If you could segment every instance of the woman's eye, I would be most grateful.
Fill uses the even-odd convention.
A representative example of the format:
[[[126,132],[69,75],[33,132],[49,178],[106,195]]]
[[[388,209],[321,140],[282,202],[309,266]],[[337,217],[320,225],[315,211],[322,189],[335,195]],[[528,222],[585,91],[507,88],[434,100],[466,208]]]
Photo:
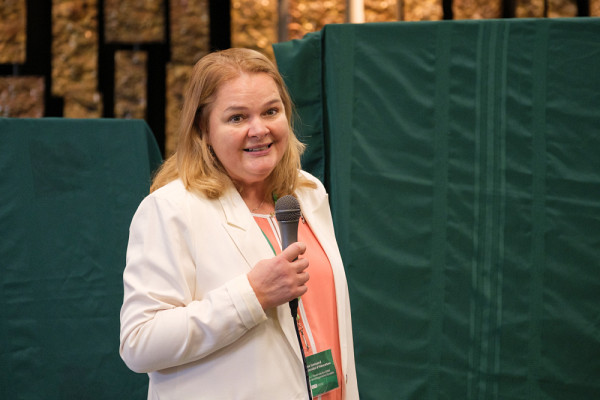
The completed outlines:
[[[230,123],[231,122],[234,123],[238,123],[242,121],[243,120],[243,116],[241,115],[234,115],[229,118]]]
[[[268,110],[267,109],[266,115],[271,116],[277,115],[279,111],[278,108],[272,108]]]

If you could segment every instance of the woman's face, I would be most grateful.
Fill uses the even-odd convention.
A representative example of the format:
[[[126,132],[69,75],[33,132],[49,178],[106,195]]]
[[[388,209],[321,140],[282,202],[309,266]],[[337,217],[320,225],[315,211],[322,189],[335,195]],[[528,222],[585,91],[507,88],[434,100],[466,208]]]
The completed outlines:
[[[288,142],[289,125],[278,89],[273,79],[267,73],[252,73],[242,75],[223,84],[217,91],[208,123],[208,142],[212,147],[216,155],[226,170],[231,179],[243,187],[263,183],[282,158]]]

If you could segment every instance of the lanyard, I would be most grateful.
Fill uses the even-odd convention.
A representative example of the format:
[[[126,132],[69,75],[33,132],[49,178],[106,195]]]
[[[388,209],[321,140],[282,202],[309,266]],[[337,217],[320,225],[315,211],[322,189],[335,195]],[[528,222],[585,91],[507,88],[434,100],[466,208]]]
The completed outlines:
[[[277,255],[275,250],[272,244],[263,230],[259,226],[259,228],[261,231],[261,232],[267,241],[269,245],[272,250],[274,255]]]

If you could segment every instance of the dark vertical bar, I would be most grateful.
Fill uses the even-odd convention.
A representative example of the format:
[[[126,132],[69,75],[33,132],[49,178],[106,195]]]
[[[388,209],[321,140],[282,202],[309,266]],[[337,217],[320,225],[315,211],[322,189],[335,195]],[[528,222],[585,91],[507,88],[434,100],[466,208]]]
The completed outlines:
[[[30,75],[44,76],[45,87],[44,94],[44,115],[50,117],[63,117],[63,103],[62,98],[52,97],[52,71],[51,67],[52,55],[52,2],[41,2],[33,0],[26,0],[27,15],[26,43],[26,59],[25,63],[19,70],[19,74]]]
[[[515,8],[516,8],[515,0],[504,0],[502,4],[502,17],[505,18],[514,18],[516,14]]]
[[[444,0],[442,1],[443,13],[443,19],[446,20],[452,20],[453,18],[453,13],[452,6],[453,0]]]
[[[210,0],[209,3],[210,25],[210,50],[222,50],[231,47],[231,25],[230,4],[230,0]]]
[[[97,6],[98,8],[98,91],[102,94],[103,112],[103,116],[109,118],[114,118],[114,47],[105,43],[105,37],[104,4],[104,0],[98,0]]]
[[[147,101],[146,120],[155,137],[163,157],[165,152],[166,100],[166,68],[170,55],[170,48],[162,44],[157,45],[148,45],[146,49],[148,53],[147,72]]]
[[[577,16],[580,17],[588,17],[590,14],[590,7],[589,0],[577,0],[577,4],[578,12]]]

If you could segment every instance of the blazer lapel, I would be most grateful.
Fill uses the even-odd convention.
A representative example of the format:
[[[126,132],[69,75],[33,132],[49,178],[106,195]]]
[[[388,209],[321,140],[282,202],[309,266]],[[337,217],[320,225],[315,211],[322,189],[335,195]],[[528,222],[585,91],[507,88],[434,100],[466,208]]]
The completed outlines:
[[[261,240],[263,237],[259,227],[254,223],[253,218],[242,198],[232,186],[224,195],[219,198],[224,214],[225,219],[223,226],[246,261],[249,269],[253,268],[256,263],[263,259],[273,257],[273,254],[266,240]]]
[[[219,198],[224,213],[225,219],[223,225],[237,248],[248,264],[248,270],[252,269],[260,260],[274,257],[272,250],[260,229],[253,219],[252,215],[238,192],[232,186],[224,195]],[[276,318],[286,338],[299,361],[302,362],[302,358],[289,306],[288,304],[284,304],[277,307],[277,309],[270,315]]]

